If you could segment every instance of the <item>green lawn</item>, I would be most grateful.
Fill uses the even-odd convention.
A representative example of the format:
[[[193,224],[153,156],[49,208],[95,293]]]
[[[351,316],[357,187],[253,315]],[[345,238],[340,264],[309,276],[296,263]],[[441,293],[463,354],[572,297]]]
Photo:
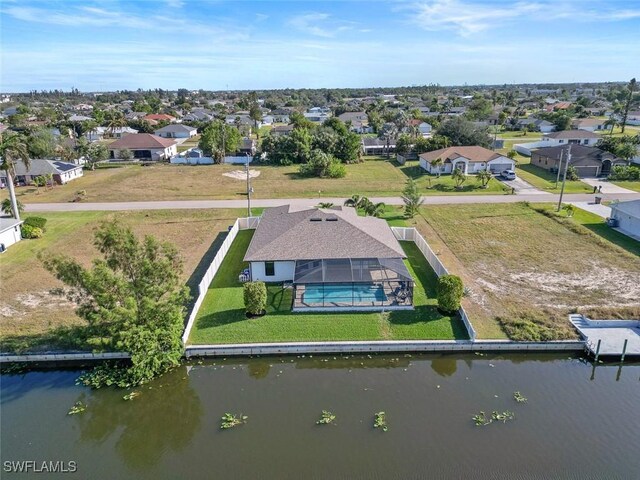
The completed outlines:
[[[613,181],[609,182],[611,183],[618,186],[638,192],[640,192],[640,181]]]
[[[421,194],[426,195],[460,194],[500,194],[509,192],[511,190],[500,182],[494,179],[490,180],[486,188],[482,188],[475,175],[468,175],[466,180],[460,188],[456,188],[454,181],[450,175],[441,175],[439,178],[434,175],[427,174],[425,170],[420,167],[418,161],[407,161],[406,164],[401,166],[396,164],[400,170],[408,177],[415,179],[420,189]]]
[[[576,207],[572,220],[577,223],[585,227],[597,235],[615,244],[631,253],[640,256],[640,242],[609,227],[605,222],[603,218],[597,215]]]
[[[516,171],[517,175],[523,180],[542,190],[552,193],[560,193],[562,184],[561,177],[556,188],[556,182],[557,174],[548,171],[529,163],[518,163]],[[580,181],[572,181],[566,180],[565,193],[593,193],[593,187]]]
[[[376,312],[322,313],[291,313],[292,295],[291,290],[281,288],[279,284],[268,284],[268,299],[267,314],[262,318],[247,319],[244,313],[242,287],[236,277],[245,265],[242,260],[253,234],[251,230],[239,232],[210,287],[200,310],[190,337],[190,344],[245,343],[289,341],[319,341],[421,339],[443,339],[466,338],[466,332],[462,323],[458,318],[443,316],[437,312],[435,294],[435,274],[412,242],[402,242],[408,257],[407,264],[415,279],[414,298],[415,310],[381,313]]]

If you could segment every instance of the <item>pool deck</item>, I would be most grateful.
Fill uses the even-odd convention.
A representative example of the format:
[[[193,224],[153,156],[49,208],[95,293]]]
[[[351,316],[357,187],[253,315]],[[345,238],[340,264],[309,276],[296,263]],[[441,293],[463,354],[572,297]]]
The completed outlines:
[[[594,355],[612,356],[622,356],[626,339],[626,348],[625,355],[632,356],[640,356],[640,321],[636,320],[591,320],[586,318],[581,315],[570,315],[570,322],[577,328],[581,335],[585,340],[588,350]],[[598,351],[598,342],[600,342],[600,347]]]

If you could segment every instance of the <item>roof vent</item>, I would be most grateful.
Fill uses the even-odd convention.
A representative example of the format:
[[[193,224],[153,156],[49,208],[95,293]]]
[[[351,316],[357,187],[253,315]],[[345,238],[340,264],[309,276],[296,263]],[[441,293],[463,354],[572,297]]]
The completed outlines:
[[[338,219],[336,216],[330,216],[332,217],[328,217],[324,220],[329,221],[335,222],[339,220]]]
[[[321,222],[322,220],[322,218],[321,218],[313,217],[315,218],[310,218],[310,221],[313,222]]]

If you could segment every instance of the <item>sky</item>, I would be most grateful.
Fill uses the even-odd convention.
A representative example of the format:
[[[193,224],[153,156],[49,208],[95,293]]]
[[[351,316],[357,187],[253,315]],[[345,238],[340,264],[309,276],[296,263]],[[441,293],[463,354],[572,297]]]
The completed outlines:
[[[640,74],[640,0],[540,0],[508,1],[499,0],[313,1],[118,0],[0,0],[0,92],[13,92],[47,89],[102,91],[143,88],[229,90],[293,88],[374,87],[437,84],[444,85],[567,82],[625,81]]]

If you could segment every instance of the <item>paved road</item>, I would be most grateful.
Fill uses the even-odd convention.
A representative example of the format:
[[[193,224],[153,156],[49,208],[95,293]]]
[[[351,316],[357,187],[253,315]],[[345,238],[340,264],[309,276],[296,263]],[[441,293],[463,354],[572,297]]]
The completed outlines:
[[[165,201],[123,202],[99,203],[32,203],[25,206],[27,212],[82,211],[110,211],[133,210],[234,208],[247,208],[247,203],[245,199],[238,200],[187,200]],[[448,204],[466,204],[511,203],[523,201],[536,202],[557,202],[559,196],[554,194],[543,195],[535,194],[529,195],[464,195],[430,196],[424,197],[425,205]],[[323,202],[331,202],[340,206],[346,198],[310,198],[308,199],[252,199],[252,207],[268,207],[289,204],[300,206],[313,206]],[[567,194],[563,197],[565,202],[594,202],[594,195],[588,194]],[[603,200],[627,200],[640,199],[640,193],[628,194],[602,194]],[[384,202],[389,205],[403,205],[401,197],[369,197],[372,202]]]

